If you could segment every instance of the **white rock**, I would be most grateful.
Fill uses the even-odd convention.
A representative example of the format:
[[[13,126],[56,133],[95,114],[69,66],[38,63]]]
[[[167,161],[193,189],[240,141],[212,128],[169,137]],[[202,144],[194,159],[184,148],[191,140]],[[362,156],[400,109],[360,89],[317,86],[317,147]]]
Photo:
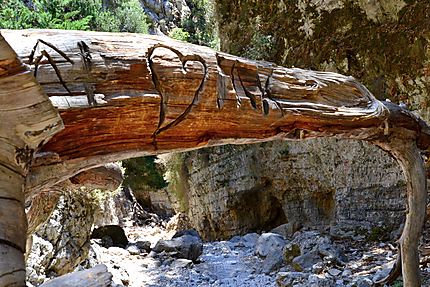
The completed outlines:
[[[333,276],[336,277],[338,277],[342,272],[341,270],[334,268],[332,268],[328,270],[328,273]]]
[[[260,256],[265,257],[272,251],[277,251],[282,252],[283,247],[285,246],[286,242],[281,235],[273,233],[264,233],[258,238],[256,246],[256,254]]]

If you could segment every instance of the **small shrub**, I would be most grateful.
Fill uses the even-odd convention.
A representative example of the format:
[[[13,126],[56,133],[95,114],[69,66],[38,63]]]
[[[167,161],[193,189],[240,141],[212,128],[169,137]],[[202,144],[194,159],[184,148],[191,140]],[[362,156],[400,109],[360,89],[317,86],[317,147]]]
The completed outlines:
[[[89,30],[112,32],[123,32],[148,33],[148,25],[145,13],[138,0],[110,1],[108,5],[104,5],[102,0],[35,0],[31,1],[9,0],[0,0],[0,28],[11,29],[43,28],[48,29]]]
[[[190,7],[191,13],[191,17],[186,18],[182,21],[181,26],[186,33],[190,34],[187,41],[194,44],[202,45],[210,47],[214,49],[219,49],[219,39],[216,35],[215,23],[213,15],[214,13],[214,6],[211,0],[186,0],[187,5]]]
[[[174,29],[170,31],[169,36],[170,37],[174,39],[186,42],[189,40],[190,34],[182,29],[183,28],[174,28]]]
[[[167,186],[167,182],[164,180],[162,172],[157,166],[155,162],[156,156],[146,156],[148,157],[143,157],[128,159],[123,161],[122,165],[125,169],[123,185],[127,185],[134,189],[138,189],[143,186],[148,186],[155,189],[161,189]]]

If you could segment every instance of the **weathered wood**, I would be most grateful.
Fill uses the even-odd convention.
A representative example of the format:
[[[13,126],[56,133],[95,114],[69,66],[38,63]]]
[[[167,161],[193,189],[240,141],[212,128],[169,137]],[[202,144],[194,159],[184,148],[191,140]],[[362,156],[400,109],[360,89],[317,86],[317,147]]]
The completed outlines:
[[[101,264],[86,270],[70,273],[51,280],[39,286],[42,287],[74,287],[78,286],[93,287],[107,287],[111,286],[112,282],[112,274],[108,271],[106,265]]]
[[[77,187],[84,186],[89,190],[94,189],[100,189],[104,190],[115,191],[121,184],[123,180],[123,175],[119,165],[115,164],[108,164],[103,166],[87,170],[80,173],[70,178],[70,182]]]
[[[332,73],[324,73],[298,69],[288,69],[265,62],[256,62],[216,52],[211,49],[148,35],[103,33],[68,31],[27,30],[23,31],[3,31],[4,35],[25,62],[30,62],[29,57],[39,37],[52,45],[39,44],[37,49],[48,51],[55,62],[63,83],[69,88],[64,87],[51,63],[43,61],[38,64],[37,79],[59,110],[66,127],[64,131],[44,146],[45,156],[58,157],[58,163],[33,165],[32,176],[28,178],[28,189],[52,184],[84,169],[110,161],[148,154],[154,154],[176,150],[180,151],[212,145],[248,143],[281,138],[305,138],[317,136],[343,135],[354,138],[368,138],[370,134],[381,135],[388,127],[385,121],[389,112],[387,108],[370,94],[367,89],[352,78]],[[88,46],[91,57],[91,70],[85,70],[78,43],[82,42]],[[96,106],[90,105],[87,99],[88,84],[94,94]],[[62,55],[49,46],[62,50]]]
[[[403,280],[406,286],[421,286],[419,274],[419,255],[416,246],[419,240],[426,215],[427,195],[427,181],[425,165],[419,150],[416,145],[413,134],[411,135],[410,131],[403,131],[401,138],[392,137],[389,141],[379,142],[374,142],[394,156],[400,164],[405,175],[407,186],[407,197],[408,199],[406,213],[406,222],[401,236],[399,240],[399,252],[397,260],[390,273],[386,278],[375,283],[379,285],[393,282],[399,275],[403,275]]]
[[[402,235],[401,245],[405,286],[418,286],[419,278],[417,266],[417,240],[422,228],[421,213],[424,183],[421,174],[411,172],[422,168],[417,150],[427,150],[430,142],[430,133],[427,124],[409,112],[393,104],[376,100],[365,87],[352,78],[336,74],[284,68],[265,62],[252,61],[217,52],[210,49],[155,36],[71,31],[28,30],[2,32],[23,60],[37,69],[37,79],[58,109],[66,128],[45,144],[32,165],[26,187],[29,192],[53,185],[82,171],[112,161],[130,157],[193,149],[205,146],[259,142],[277,139],[301,139],[325,136],[366,140],[380,146],[396,157],[403,168],[408,182],[408,199],[410,210],[407,216],[407,226]],[[46,57],[41,61],[34,61],[38,54]]]
[[[17,56],[0,34],[0,165],[0,286],[25,286],[25,265],[24,258],[27,224],[24,208],[24,185],[33,154],[38,147],[62,127],[62,122],[58,114],[31,74],[20,61]]]

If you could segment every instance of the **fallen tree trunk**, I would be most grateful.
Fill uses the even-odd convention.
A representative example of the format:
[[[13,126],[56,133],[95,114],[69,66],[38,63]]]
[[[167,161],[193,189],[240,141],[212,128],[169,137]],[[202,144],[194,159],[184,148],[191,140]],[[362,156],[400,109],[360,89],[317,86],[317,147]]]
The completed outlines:
[[[426,182],[419,170],[424,169],[418,150],[427,150],[430,142],[430,132],[426,123],[396,105],[376,100],[365,87],[352,78],[336,74],[284,68],[265,62],[256,62],[213,51],[207,48],[147,35],[43,30],[1,31],[23,61],[32,66],[38,81],[59,111],[66,127],[41,147],[34,160],[27,180],[26,191],[30,193],[60,182],[84,170],[112,161],[138,156],[193,149],[208,146],[259,142],[277,139],[300,139],[327,136],[365,140],[380,146],[395,157],[402,166],[407,179],[409,211],[400,243],[402,252],[404,281],[406,286],[419,286],[419,272],[417,262],[417,246],[425,212]]]

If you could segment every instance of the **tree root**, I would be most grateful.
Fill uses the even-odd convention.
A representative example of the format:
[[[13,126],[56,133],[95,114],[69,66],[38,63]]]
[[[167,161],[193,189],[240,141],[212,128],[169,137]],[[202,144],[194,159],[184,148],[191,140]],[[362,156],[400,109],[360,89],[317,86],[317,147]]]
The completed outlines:
[[[375,286],[380,286],[392,284],[402,273],[402,269],[401,250],[399,246],[398,248],[398,254],[397,259],[389,273],[386,277],[382,279],[375,282]]]

